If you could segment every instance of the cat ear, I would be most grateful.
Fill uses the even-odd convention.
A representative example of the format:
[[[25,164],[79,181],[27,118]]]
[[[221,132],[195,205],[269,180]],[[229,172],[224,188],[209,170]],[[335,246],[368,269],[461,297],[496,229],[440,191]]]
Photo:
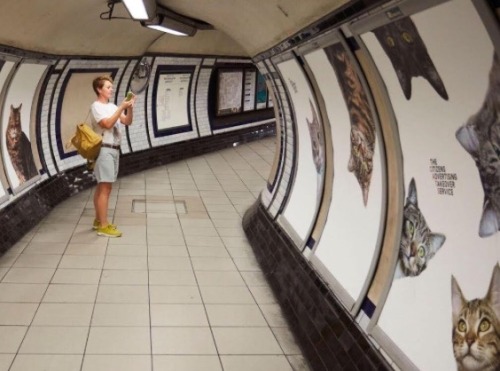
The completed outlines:
[[[486,200],[483,207],[483,211],[482,216],[480,222],[479,232],[479,236],[483,238],[490,236],[496,233],[500,228],[499,222],[499,217],[496,212],[493,208],[489,200]]]
[[[416,186],[414,178],[412,178],[410,182],[408,192],[407,199],[407,203],[410,203],[416,206],[418,205],[417,193]]]
[[[500,320],[500,267],[498,263],[494,267],[487,295],[486,297],[494,311],[496,315]]]
[[[473,156],[475,156],[479,150],[480,146],[479,140],[476,132],[474,128],[466,124],[458,129],[455,135],[458,141],[463,147],[467,152]]]
[[[445,87],[443,82],[432,61],[426,50],[426,55],[427,63],[423,63],[423,74],[424,78],[428,81],[435,90],[444,100],[448,100],[448,94]]]
[[[446,240],[446,236],[442,234],[438,233],[431,233],[429,236],[429,246],[431,247],[431,251],[435,254],[442,246]]]
[[[463,306],[465,302],[465,300],[462,293],[460,288],[454,276],[452,274],[451,283],[451,291],[452,311],[453,323],[456,323],[458,321],[458,317]]]

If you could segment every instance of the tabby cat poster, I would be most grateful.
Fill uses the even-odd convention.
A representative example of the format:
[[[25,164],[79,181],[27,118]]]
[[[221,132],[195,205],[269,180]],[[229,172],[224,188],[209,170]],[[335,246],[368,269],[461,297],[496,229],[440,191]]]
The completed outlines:
[[[0,69],[0,91],[2,91],[11,72],[14,66],[14,62],[8,61],[0,61],[1,68]],[[7,186],[7,179],[4,177],[5,173],[4,169],[5,167],[5,160],[0,165],[0,171],[2,171],[0,185],[0,200],[8,195],[6,191],[4,187]],[[3,134],[0,136],[2,139],[2,143],[0,147],[3,147],[5,142],[4,143],[5,138]]]
[[[297,142],[296,148],[298,149],[296,170],[293,186],[283,215],[289,224],[304,243],[307,239],[318,209],[323,187],[325,157],[322,121],[321,123],[317,107],[310,88],[301,68],[295,59],[290,59],[277,65],[282,77],[288,93],[293,103],[296,122],[296,129],[295,138]]]
[[[378,326],[395,343],[417,368],[424,370],[447,370],[483,368],[470,358],[462,358],[456,336],[468,326],[477,326],[460,322],[458,313],[466,301],[485,297],[495,279],[494,269],[500,258],[500,234],[491,231],[487,237],[481,227],[489,189],[499,187],[500,162],[496,153],[496,165],[488,167],[489,175],[480,172],[486,167],[477,157],[478,148],[498,145],[495,128],[487,129],[492,135],[487,140],[471,127],[470,119],[476,122],[486,115],[478,114],[488,97],[494,50],[488,35],[476,10],[469,0],[457,0],[448,2],[366,33],[362,37],[385,83],[397,120],[403,154],[405,197],[403,216],[402,235],[394,280],[378,321]],[[470,339],[478,348],[484,328],[473,327],[479,338]]]
[[[329,214],[320,240],[314,254],[349,295],[352,301],[357,301],[366,280],[376,251],[379,232],[382,204],[382,171],[379,145],[376,140],[375,125],[366,95],[348,54],[339,42],[323,49],[308,54],[304,57],[312,71],[325,102],[331,129],[333,148],[333,160],[334,174],[332,196]],[[365,138],[364,143],[353,142],[352,138]],[[357,135],[360,131],[369,135]],[[365,173],[361,169],[370,169]],[[341,81],[347,82],[342,86]],[[366,148],[361,152],[359,148]],[[352,91],[345,87],[350,86]]]
[[[31,142],[37,139],[32,136],[35,120],[31,113],[35,113],[32,106],[35,104],[35,94],[39,83],[47,67],[44,65],[26,63],[20,65],[9,87],[4,104],[2,119],[2,154],[7,175],[11,188],[14,190],[31,179],[39,175],[34,155],[33,149],[35,144]]]

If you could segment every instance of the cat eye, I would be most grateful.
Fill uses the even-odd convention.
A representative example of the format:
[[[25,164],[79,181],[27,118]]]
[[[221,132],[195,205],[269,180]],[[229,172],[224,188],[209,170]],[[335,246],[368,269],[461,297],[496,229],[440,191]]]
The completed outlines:
[[[410,237],[413,236],[414,232],[414,226],[412,222],[410,221],[406,221],[406,229],[407,233]]]
[[[407,32],[403,32],[402,35],[403,40],[408,43],[412,43],[413,41],[413,37]]]
[[[483,319],[480,324],[479,327],[479,331],[483,332],[487,331],[490,327],[491,324],[490,323],[487,319]]]
[[[467,328],[466,324],[464,320],[460,320],[458,323],[457,327],[460,332],[466,332]]]
[[[425,256],[425,249],[421,246],[419,246],[418,251],[418,256],[421,258]]]
[[[389,36],[389,37],[386,38],[386,40],[387,44],[391,47],[394,47],[395,45],[394,39],[393,38]]]

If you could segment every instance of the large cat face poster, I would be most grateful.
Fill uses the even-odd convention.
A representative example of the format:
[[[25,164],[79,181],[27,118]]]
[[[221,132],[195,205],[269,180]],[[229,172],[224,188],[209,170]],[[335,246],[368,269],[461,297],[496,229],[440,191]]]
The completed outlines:
[[[37,151],[34,151],[36,139],[34,133],[34,127],[35,121],[34,112],[35,96],[37,88],[43,76],[47,66],[43,65],[26,63],[19,66],[7,92],[3,108],[2,123],[2,156],[4,160],[4,164],[10,185],[13,190],[39,175],[38,167],[39,159],[35,157]]]
[[[277,64],[288,93],[292,101],[295,114],[297,132],[295,134],[298,152],[296,156],[297,160],[295,179],[283,216],[303,243],[307,239],[318,208],[323,186],[325,155],[322,125],[313,95],[301,68],[294,58]]]
[[[314,252],[315,256],[330,273],[346,293],[347,297],[343,297],[341,292],[337,293],[349,308],[358,298],[366,281],[377,248],[382,204],[382,167],[379,145],[376,141],[376,133],[375,122],[362,84],[351,59],[341,43],[337,43],[305,55],[305,59],[311,69],[324,99],[330,124],[333,147],[333,161],[334,173],[330,211],[322,235]]]
[[[458,335],[452,338],[452,331],[462,334],[466,324],[457,322],[457,291],[468,301],[486,297],[492,280],[494,267],[500,259],[500,244],[499,233],[493,233],[495,219],[491,215],[496,207],[494,194],[498,194],[498,157],[495,158],[496,128],[486,114],[478,120],[485,102],[498,102],[498,98],[488,98],[493,58],[493,47],[486,30],[472,2],[465,0],[450,1],[363,34],[362,38],[384,81],[396,117],[403,155],[405,201],[402,207],[402,230],[396,265],[392,277],[387,277],[391,287],[376,324],[417,368],[425,370],[455,370],[459,361]],[[480,335],[487,326],[478,321],[472,331]],[[470,345],[478,348],[483,340],[469,336]],[[489,233],[481,232],[480,226],[485,218],[485,209]]]

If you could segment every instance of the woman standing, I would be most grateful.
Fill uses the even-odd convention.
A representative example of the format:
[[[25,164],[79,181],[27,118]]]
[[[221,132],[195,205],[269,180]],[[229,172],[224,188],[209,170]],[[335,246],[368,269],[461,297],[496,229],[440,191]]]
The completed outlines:
[[[102,146],[98,157],[96,161],[94,171],[97,182],[97,185],[94,196],[95,218],[93,226],[99,236],[114,237],[120,237],[122,234],[115,225],[109,223],[107,214],[110,194],[112,189],[112,184],[116,181],[118,173],[121,137],[121,124],[128,125],[132,124],[133,112],[134,96],[129,100],[124,98],[119,107],[109,101],[113,98],[113,80],[108,76],[101,76],[93,79],[93,89],[97,96],[97,100],[91,104],[91,122],[95,131],[102,134]]]

